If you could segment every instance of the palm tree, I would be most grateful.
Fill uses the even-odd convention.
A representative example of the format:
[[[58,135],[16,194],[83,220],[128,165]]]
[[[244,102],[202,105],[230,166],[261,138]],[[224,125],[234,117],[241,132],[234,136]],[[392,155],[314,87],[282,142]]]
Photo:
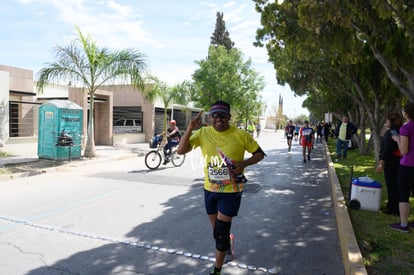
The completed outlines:
[[[143,74],[146,68],[145,57],[142,53],[137,50],[131,49],[125,49],[111,52],[105,48],[100,49],[89,35],[85,37],[81,32],[79,28],[75,26],[78,36],[69,46],[65,47],[57,46],[55,50],[57,61],[53,63],[46,63],[47,66],[39,71],[39,79],[36,86],[38,90],[41,94],[48,83],[58,82],[63,83],[71,83],[83,87],[88,94],[90,101],[89,121],[87,131],[87,142],[84,154],[87,157],[95,157],[96,153],[94,137],[94,94],[101,86],[118,83],[133,84],[136,88],[144,90],[144,79]]]
[[[156,76],[149,75],[148,78],[149,83],[148,87],[144,93],[146,99],[152,102],[157,98],[159,98],[162,100],[164,107],[164,118],[163,131],[165,132],[167,128],[167,109],[170,104],[174,102],[185,103],[188,97],[188,88],[190,84],[185,81],[181,84],[177,84],[172,87],[168,86],[166,82],[159,80]]]

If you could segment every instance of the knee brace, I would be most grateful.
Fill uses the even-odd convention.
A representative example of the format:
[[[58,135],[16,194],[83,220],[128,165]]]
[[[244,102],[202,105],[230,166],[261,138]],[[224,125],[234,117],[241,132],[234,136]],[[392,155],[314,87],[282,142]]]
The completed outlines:
[[[216,243],[216,249],[223,252],[227,251],[230,247],[230,234],[231,222],[226,222],[216,219],[215,223],[214,232],[214,236]]]

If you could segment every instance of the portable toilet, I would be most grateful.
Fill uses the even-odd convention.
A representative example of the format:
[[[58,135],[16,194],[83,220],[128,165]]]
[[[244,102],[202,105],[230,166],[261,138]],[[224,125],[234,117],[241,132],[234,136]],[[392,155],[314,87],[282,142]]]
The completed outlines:
[[[82,125],[83,108],[76,103],[66,100],[52,100],[42,104],[39,108],[38,146],[38,154],[39,158],[58,160],[63,160],[81,157]]]

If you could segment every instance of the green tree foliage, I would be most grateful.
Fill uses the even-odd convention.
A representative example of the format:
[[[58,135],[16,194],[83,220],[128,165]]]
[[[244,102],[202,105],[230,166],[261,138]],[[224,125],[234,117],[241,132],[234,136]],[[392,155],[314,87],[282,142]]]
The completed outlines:
[[[174,95],[174,101],[179,104],[186,105],[191,101],[191,97],[192,95],[191,93],[194,88],[194,84],[190,81],[186,80],[181,83],[177,84],[176,84],[172,87],[172,91]]]
[[[369,0],[371,1],[352,1],[345,3],[346,7],[349,12],[348,18],[345,22],[341,21],[341,26],[350,28],[354,31],[356,36],[363,40],[367,44],[373,55],[384,68],[388,77],[397,89],[412,102],[414,102],[414,62],[411,62],[414,58],[414,4],[410,1],[401,0],[383,1]]]
[[[239,116],[238,119],[248,120],[260,110],[260,99],[258,93],[264,88],[264,79],[255,70],[251,68],[251,60],[244,61],[242,54],[236,47],[229,51],[223,46],[209,46],[208,58],[195,62],[200,66],[193,74],[195,90],[194,98],[201,106],[207,109],[213,103],[218,100],[224,100],[231,104],[234,111],[234,115]]]
[[[90,102],[90,106],[87,133],[87,142],[84,155],[87,157],[95,157],[96,155],[94,136],[94,93],[101,87],[110,84],[118,83],[132,84],[139,89],[143,89],[144,85],[144,81],[143,74],[146,68],[145,57],[142,53],[137,50],[131,49],[118,50],[112,52],[105,48],[99,48],[90,36],[84,36],[78,27],[75,27],[78,37],[67,47],[57,46],[55,50],[57,61],[53,63],[47,63],[45,68],[39,71],[37,86],[38,91],[42,93],[45,87],[50,83],[66,83],[70,82],[76,86],[83,87],[88,94]]]
[[[307,0],[303,1],[285,1],[280,5],[275,3],[271,5],[266,1],[255,1],[257,10],[266,15],[269,20],[275,19],[280,20],[279,12],[289,8],[294,17],[289,20],[280,21],[280,25],[273,25],[278,28],[292,23],[292,19],[296,19],[300,31],[305,30],[311,35],[304,41],[305,45],[312,40],[321,41],[321,36],[326,41],[331,43],[330,52],[337,53],[339,60],[353,60],[358,61],[360,53],[364,48],[368,48],[373,56],[384,68],[389,79],[399,91],[411,101],[414,102],[414,65],[412,61],[414,56],[414,5],[408,1],[403,0],[381,1],[374,0],[360,1],[343,1],[337,0],[321,2]],[[266,30],[262,29],[258,35],[266,34]],[[271,11],[278,11],[275,15],[271,15]],[[266,24],[273,24],[276,20],[272,23],[266,22]],[[332,35],[327,37],[326,33]],[[261,22],[265,22],[263,17]]]
[[[354,9],[360,4],[361,13],[375,13],[372,7],[365,4],[372,1],[333,1],[317,2],[309,0],[301,1],[284,1],[281,5],[275,2],[256,0],[256,10],[261,13],[263,27],[257,31],[257,37],[256,46],[266,46],[269,56],[276,69],[278,82],[282,84],[288,83],[297,94],[307,94],[310,98],[306,103],[310,110],[320,110],[321,105],[325,106],[325,111],[337,112],[337,115],[346,114],[364,130],[367,126],[372,129],[374,138],[374,150],[379,151],[379,129],[383,126],[385,111],[389,105],[396,106],[396,102],[401,102],[401,98],[398,94],[394,81],[390,81],[389,72],[383,69],[383,64],[373,50],[365,35],[360,31],[356,31],[355,24],[364,18],[361,14],[360,19],[354,17],[355,13]],[[376,28],[382,26],[381,30],[388,32],[387,23],[393,23],[380,19]],[[360,136],[360,153],[366,152],[364,140],[365,136],[363,131]]]
[[[225,22],[223,18],[223,13],[217,12],[216,17],[217,15],[215,29],[212,36],[211,37],[211,45],[213,46],[217,46],[221,45],[225,47],[227,50],[231,50],[234,46],[235,43],[230,39],[230,35],[227,29],[226,28]]]

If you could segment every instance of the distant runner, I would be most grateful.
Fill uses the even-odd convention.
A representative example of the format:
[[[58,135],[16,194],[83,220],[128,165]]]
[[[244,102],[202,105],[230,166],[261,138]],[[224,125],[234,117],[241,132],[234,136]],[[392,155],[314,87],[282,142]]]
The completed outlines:
[[[310,154],[311,154],[314,137],[314,132],[313,128],[309,127],[309,124],[307,120],[306,122],[305,120],[304,125],[300,130],[300,140],[302,145],[303,151],[303,163],[307,163],[305,162],[310,161]],[[306,161],[306,148],[308,153],[307,155],[307,159]]]
[[[292,124],[292,120],[290,120],[289,119],[288,124],[285,128],[286,138],[287,138],[288,152],[292,151],[291,150],[291,147],[294,134],[295,130],[295,126]]]

